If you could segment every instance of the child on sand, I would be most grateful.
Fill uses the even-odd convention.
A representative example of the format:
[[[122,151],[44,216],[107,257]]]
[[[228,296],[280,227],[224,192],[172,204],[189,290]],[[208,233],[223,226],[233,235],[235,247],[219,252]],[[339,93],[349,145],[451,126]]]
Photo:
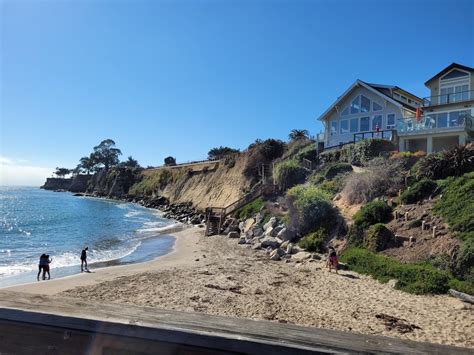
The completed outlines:
[[[337,254],[334,248],[333,247],[329,247],[329,249],[327,265],[329,269],[329,272],[331,272],[332,268],[334,268],[336,272],[337,275],[338,271],[338,263]]]

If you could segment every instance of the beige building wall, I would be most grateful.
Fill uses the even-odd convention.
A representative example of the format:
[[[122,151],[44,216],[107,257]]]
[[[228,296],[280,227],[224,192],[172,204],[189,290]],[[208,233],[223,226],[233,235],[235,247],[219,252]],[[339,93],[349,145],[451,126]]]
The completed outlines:
[[[381,96],[378,95],[369,90],[364,87],[360,87],[353,90],[353,92],[344,100],[339,103],[337,112],[334,110],[328,117],[325,122],[325,146],[335,146],[341,143],[349,142],[353,141],[353,136],[354,132],[350,132],[346,134],[340,134],[340,121],[357,117],[359,118],[359,133],[360,131],[360,117],[379,115],[382,115],[382,127],[379,129],[387,129],[387,114],[394,113],[396,120],[402,118],[404,113],[401,109]],[[361,94],[374,101],[383,107],[382,111],[373,112],[373,111],[365,113],[345,116],[341,118],[340,114],[344,108],[348,106],[357,96]],[[338,124],[338,131],[336,135],[332,136],[330,135],[331,131],[331,122],[335,120]],[[397,120],[394,128],[396,129]],[[369,130],[372,130],[371,125]],[[350,127],[350,121],[349,123],[349,129]]]

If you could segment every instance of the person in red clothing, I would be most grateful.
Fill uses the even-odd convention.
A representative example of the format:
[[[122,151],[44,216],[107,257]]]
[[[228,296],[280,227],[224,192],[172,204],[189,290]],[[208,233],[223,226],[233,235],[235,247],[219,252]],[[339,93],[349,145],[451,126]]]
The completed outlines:
[[[333,267],[337,274],[338,272],[338,262],[336,250],[332,247],[329,247],[328,260],[327,265],[330,273]]]

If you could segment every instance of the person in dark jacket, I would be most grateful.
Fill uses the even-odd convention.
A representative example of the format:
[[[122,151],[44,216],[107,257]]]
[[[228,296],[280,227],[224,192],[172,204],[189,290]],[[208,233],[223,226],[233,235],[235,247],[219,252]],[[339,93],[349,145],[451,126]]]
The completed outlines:
[[[90,271],[88,270],[87,261],[87,255],[88,247],[87,247],[83,249],[81,253],[81,272],[86,271]]]

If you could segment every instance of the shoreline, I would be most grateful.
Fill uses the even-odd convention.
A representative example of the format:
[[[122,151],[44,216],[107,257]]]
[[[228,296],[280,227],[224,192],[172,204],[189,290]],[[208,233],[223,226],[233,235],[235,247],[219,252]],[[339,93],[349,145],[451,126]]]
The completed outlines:
[[[192,246],[190,242],[195,233],[204,230],[197,227],[189,227],[183,226],[181,231],[168,234],[174,238],[174,242],[170,251],[164,255],[160,255],[148,261],[110,266],[106,266],[91,270],[91,273],[80,273],[49,280],[39,282],[35,281],[21,284],[3,287],[0,290],[5,290],[37,294],[51,295],[79,286],[87,286],[96,284],[104,281],[108,281],[117,277],[126,276],[151,270],[158,270],[163,267],[172,266],[177,266],[182,264],[186,264]]]
[[[303,261],[283,263],[270,260],[265,251],[256,251],[245,245],[239,245],[237,240],[223,236],[204,237],[204,228],[190,227],[173,235],[176,239],[172,252],[148,262],[105,268],[90,274],[82,274],[61,279],[12,287],[5,290],[41,295],[53,295],[70,298],[72,303],[79,298],[93,304],[118,304],[151,307],[156,309],[181,311],[285,323],[373,335],[380,335],[418,341],[474,348],[474,342],[471,335],[474,330],[474,308],[448,295],[418,296],[394,289],[388,284],[383,284],[368,276],[341,270],[340,274],[331,273],[326,269],[324,260]],[[384,319],[393,317],[396,323],[388,324]]]

